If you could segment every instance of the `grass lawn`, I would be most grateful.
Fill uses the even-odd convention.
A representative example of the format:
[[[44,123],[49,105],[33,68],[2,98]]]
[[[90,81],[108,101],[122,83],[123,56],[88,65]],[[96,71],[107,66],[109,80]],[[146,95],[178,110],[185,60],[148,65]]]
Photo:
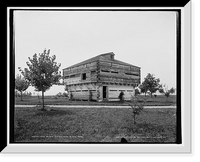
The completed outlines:
[[[153,142],[157,143],[164,142],[176,142],[176,109],[145,109],[137,118],[137,124],[133,124],[132,109],[119,109],[99,108],[95,109],[87,108],[53,108],[49,111],[42,111],[37,108],[15,108],[15,121],[14,128],[15,132],[14,136],[15,138],[15,142],[120,142],[121,138],[124,137],[126,138],[128,142]]]
[[[52,96],[45,96],[45,104],[48,105],[127,105],[127,103],[122,103],[118,101],[97,102],[93,101],[94,102],[84,101],[70,101],[66,98],[64,97],[60,97],[56,98]],[[149,97],[142,96],[138,96],[139,100],[139,101],[143,101],[145,97],[146,99],[147,97],[147,101],[145,105],[158,106],[162,106],[160,105],[167,106],[176,105],[176,95],[172,95],[168,97],[168,98],[162,95],[159,95],[156,97],[153,96],[152,98],[148,96]],[[42,103],[42,99],[40,98],[39,100],[37,96],[31,96],[29,97],[23,97],[23,101],[20,101],[20,97],[15,97],[15,104],[20,105],[37,105]]]

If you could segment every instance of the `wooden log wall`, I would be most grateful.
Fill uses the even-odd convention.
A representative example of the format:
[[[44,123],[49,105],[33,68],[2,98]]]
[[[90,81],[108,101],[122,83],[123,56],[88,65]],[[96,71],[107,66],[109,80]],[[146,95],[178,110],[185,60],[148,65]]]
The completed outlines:
[[[119,100],[118,97],[121,91],[125,92],[124,93],[125,100],[127,100],[131,99],[131,96],[135,94],[134,86],[141,83],[140,82],[140,69],[139,67],[131,66],[116,64],[111,62],[101,61],[96,61],[98,62],[93,62],[71,68],[67,68],[63,70],[64,80],[64,84],[66,84],[69,92],[72,94],[72,98],[76,100],[103,100],[103,86],[107,86],[107,100]],[[84,78],[83,76],[84,73]]]
[[[64,82],[64,84],[70,85],[77,84],[85,83],[96,82],[97,80],[97,63],[95,62],[90,62],[92,63],[88,63],[84,65],[76,66],[78,67],[68,68],[63,70]],[[86,77],[87,78],[83,79],[83,75],[85,72]]]
[[[96,68],[96,66],[97,62],[92,62],[90,63],[89,63],[75,67],[69,68],[64,69],[63,71],[63,75],[66,76],[75,74],[79,74],[83,72],[90,72],[91,70],[95,70]]]
[[[131,66],[128,66],[116,64],[105,62],[99,62],[100,66],[99,81],[102,82],[114,83],[129,84],[140,84],[140,68]]]
[[[108,62],[104,62],[100,61],[101,62],[93,62],[75,67],[66,69],[63,70],[64,80],[64,84],[70,85],[75,84],[85,83],[94,82],[105,82],[112,83],[131,84],[140,84],[140,68],[132,66],[128,66],[116,64]],[[86,79],[82,79],[82,75],[84,72],[86,75]]]
[[[139,80],[137,79],[123,79],[111,77],[106,77],[100,76],[99,80],[100,82],[104,82],[105,84],[105,82],[110,83],[119,84],[123,85],[121,84],[130,84],[134,85],[139,84]]]

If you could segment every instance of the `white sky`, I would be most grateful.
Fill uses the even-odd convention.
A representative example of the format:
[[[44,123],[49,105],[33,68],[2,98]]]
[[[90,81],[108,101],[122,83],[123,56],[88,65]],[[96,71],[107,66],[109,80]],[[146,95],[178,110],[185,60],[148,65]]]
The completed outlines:
[[[148,73],[152,73],[158,78],[160,78],[162,84],[166,84],[169,88],[173,87],[176,88],[176,12],[170,11],[99,11],[15,11],[15,48],[16,52],[15,57],[15,73],[19,75],[18,67],[25,68],[28,57],[32,57],[34,53],[41,53],[45,48],[51,50],[50,55],[56,55],[57,62],[62,64],[60,70],[67,67],[103,53],[114,52],[116,59],[141,67],[141,82]],[[64,92],[64,87],[53,86],[50,90],[45,93],[46,95],[55,94],[59,92]],[[33,92],[34,88],[29,88],[27,91]]]

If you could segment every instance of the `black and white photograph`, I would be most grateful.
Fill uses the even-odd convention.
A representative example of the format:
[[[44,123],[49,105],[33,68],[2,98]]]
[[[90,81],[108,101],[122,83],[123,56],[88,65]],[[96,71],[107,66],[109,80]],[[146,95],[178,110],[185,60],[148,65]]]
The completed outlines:
[[[10,11],[10,46],[11,74],[9,121],[9,144],[36,144],[89,145],[120,144],[122,147],[126,145],[169,145],[184,145],[183,135],[185,131],[183,124],[181,89],[182,81],[182,64],[181,42],[182,38],[181,31],[181,9],[149,8],[105,8],[101,7],[93,8],[59,8],[37,7],[22,9],[24,7]]]
[[[140,143],[177,143],[177,110],[177,83],[176,75],[177,71],[176,67],[177,63],[177,35],[178,11],[155,11],[151,10],[147,11],[74,11],[22,11],[14,11],[15,61],[15,104],[14,127],[14,142],[78,142],[97,143],[106,142],[117,143],[121,142]]]

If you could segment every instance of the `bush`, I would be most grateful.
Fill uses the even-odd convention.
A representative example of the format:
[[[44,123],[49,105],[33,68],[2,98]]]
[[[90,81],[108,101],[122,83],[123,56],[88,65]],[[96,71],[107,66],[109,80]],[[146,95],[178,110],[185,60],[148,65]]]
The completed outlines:
[[[62,93],[60,91],[57,95],[56,93],[56,97],[62,97]]]
[[[69,97],[68,93],[64,92],[63,93],[60,92],[54,96],[57,98],[60,97]]]
[[[90,89],[89,94],[89,101],[92,101],[92,91]]]
[[[124,103],[124,93],[125,92],[121,91],[118,97],[122,103],[123,101]]]
[[[57,94],[56,96],[55,94],[54,99],[58,99]]]
[[[145,99],[141,104],[139,101],[137,97],[133,97],[132,95],[131,101],[132,102],[128,104],[131,106],[133,115],[134,123],[134,124],[138,123],[136,121],[136,115],[141,115],[139,114],[143,111],[144,107],[144,103],[145,104],[147,100]]]
[[[65,91],[63,94],[63,97],[68,97],[68,95]]]
[[[140,93],[139,89],[136,88],[135,91],[135,96],[140,95]]]

